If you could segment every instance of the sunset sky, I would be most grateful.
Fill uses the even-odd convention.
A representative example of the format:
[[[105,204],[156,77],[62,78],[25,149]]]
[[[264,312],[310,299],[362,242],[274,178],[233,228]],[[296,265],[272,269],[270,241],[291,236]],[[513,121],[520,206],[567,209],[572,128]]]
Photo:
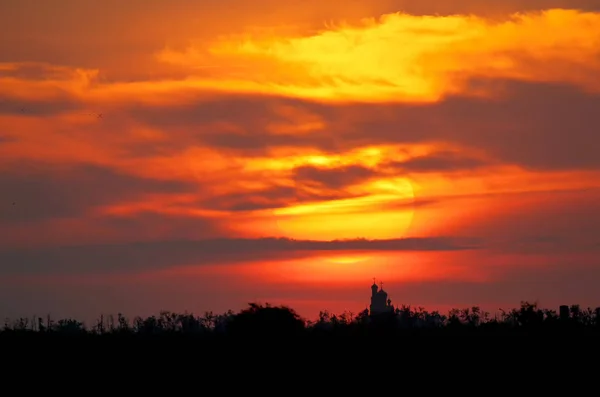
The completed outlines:
[[[91,320],[101,313],[148,315],[164,309],[193,312],[238,310],[251,301],[290,305],[310,319],[323,309],[358,312],[368,305],[373,276],[382,281],[393,302],[438,309],[479,305],[491,311],[529,300],[554,309],[560,304],[600,305],[600,0],[252,0],[0,0],[0,318],[51,314]]]

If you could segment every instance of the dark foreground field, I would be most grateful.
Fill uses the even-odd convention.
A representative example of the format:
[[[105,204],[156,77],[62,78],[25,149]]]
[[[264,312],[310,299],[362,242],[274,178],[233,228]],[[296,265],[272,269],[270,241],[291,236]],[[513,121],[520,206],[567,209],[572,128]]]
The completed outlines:
[[[386,390],[419,390],[423,393],[454,389],[464,394],[469,390],[477,394],[488,393],[498,388],[504,393],[553,393],[561,382],[573,394],[576,388],[594,384],[592,380],[599,369],[600,311],[581,309],[577,306],[561,307],[558,313],[540,308],[533,304],[523,303],[520,307],[492,317],[476,308],[450,311],[447,315],[404,307],[386,315],[370,316],[366,313],[334,315],[323,312],[316,321],[305,321],[290,308],[253,305],[237,313],[194,315],[163,312],[159,316],[129,320],[122,316],[99,318],[96,323],[86,326],[76,320],[22,319],[7,323],[0,333],[0,357],[4,365],[2,374],[8,383],[32,379],[33,384],[23,384],[21,390],[39,386],[40,378],[52,384],[68,376],[70,382],[98,387],[109,383],[118,389],[120,384],[137,385],[127,392],[175,393],[178,387],[197,394],[214,394],[216,390],[232,390],[226,393],[267,394],[266,390],[278,395],[321,394],[357,394],[374,382]]]

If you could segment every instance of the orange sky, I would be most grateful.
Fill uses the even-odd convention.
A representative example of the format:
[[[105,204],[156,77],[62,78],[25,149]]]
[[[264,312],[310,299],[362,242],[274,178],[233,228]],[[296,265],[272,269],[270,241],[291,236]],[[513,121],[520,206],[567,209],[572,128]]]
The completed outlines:
[[[517,1],[406,1],[394,0],[296,1],[189,0],[116,2],[0,0],[0,317],[51,313],[89,318],[102,311],[147,314],[163,309],[196,311],[238,309],[251,300],[290,304],[310,318],[321,309],[357,311],[367,305],[372,277],[381,279],[394,302],[437,308],[478,304],[488,308],[517,306],[520,300],[537,300],[548,306],[569,303],[600,306],[600,233],[600,121],[600,2],[592,1],[531,0],[526,9]]]

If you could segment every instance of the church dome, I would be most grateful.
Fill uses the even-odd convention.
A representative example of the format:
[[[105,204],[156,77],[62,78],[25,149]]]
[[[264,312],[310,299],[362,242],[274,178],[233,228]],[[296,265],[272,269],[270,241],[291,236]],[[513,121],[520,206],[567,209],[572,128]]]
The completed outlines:
[[[387,296],[387,293],[382,289],[380,290],[379,290],[378,294],[385,296]]]

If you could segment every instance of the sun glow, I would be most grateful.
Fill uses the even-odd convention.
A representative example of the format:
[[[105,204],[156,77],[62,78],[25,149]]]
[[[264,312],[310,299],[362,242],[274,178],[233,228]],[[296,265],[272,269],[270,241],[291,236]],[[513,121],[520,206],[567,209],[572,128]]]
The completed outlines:
[[[286,236],[295,238],[310,239],[337,239],[362,237],[367,238],[399,238],[403,236],[409,227],[413,218],[414,212],[412,205],[414,201],[414,193],[409,179],[391,179],[378,181],[356,188],[362,190],[363,195],[357,197],[337,200],[332,200],[291,206],[275,210],[274,214],[278,224]],[[395,210],[386,208],[396,206]]]

